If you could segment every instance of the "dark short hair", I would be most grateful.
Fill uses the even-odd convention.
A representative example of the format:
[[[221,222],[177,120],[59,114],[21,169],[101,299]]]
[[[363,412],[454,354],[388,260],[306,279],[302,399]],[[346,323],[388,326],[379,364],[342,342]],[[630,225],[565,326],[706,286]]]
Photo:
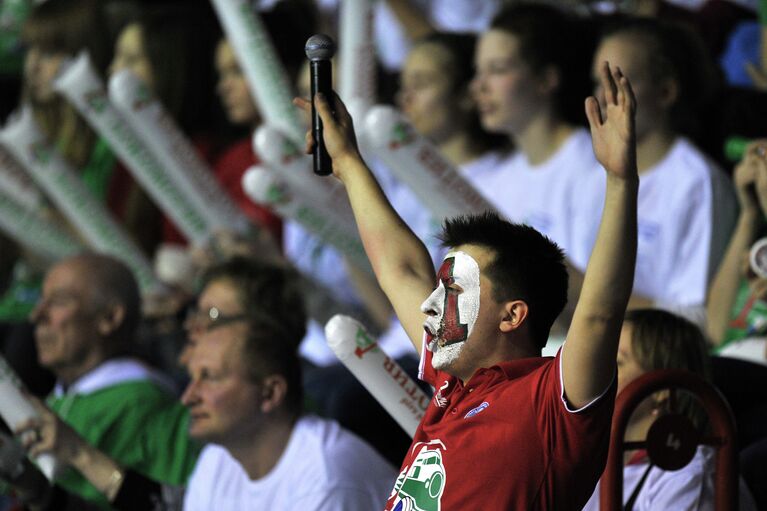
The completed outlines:
[[[537,74],[549,67],[555,68],[559,72],[560,84],[553,97],[556,110],[565,120],[575,123],[584,123],[583,99],[591,94],[591,82],[589,72],[590,57],[595,47],[593,23],[589,20],[577,18],[568,12],[554,6],[535,3],[522,2],[512,4],[500,10],[492,20],[490,28],[511,34],[518,40],[521,59]]]
[[[641,368],[646,371],[662,369],[683,369],[694,373],[710,382],[710,359],[704,334],[698,326],[686,319],[666,311],[657,309],[638,309],[626,312],[624,323],[631,326],[631,346],[632,352]],[[693,397],[685,393],[678,395],[678,408],[680,412],[687,415],[697,426],[705,425],[705,413]]]
[[[717,91],[718,83],[717,68],[699,34],[689,27],[680,23],[652,18],[627,17],[614,19],[602,28],[601,40],[614,36],[629,37],[634,43],[635,51],[641,51],[647,60],[646,72],[650,75],[646,78],[656,82],[667,79],[675,81],[679,88],[676,102],[671,106],[669,118],[675,131],[694,136],[699,128],[697,120],[702,108],[708,104]]]
[[[564,307],[567,301],[568,277],[563,251],[553,242],[532,227],[503,220],[496,213],[487,212],[477,215],[466,215],[446,220],[439,238],[446,247],[455,247],[466,244],[478,245],[492,251],[494,259],[483,271],[492,283],[493,299],[499,302],[517,299],[525,301],[529,307],[528,318],[532,339],[541,348],[545,346],[553,323]]]
[[[297,413],[301,410],[303,396],[298,347],[306,332],[306,313],[298,275],[287,267],[238,257],[210,268],[203,277],[204,285],[223,280],[235,288],[243,310],[248,316],[248,334],[244,350],[249,379],[256,382],[271,374],[279,374],[285,377],[288,383],[286,402],[288,409]]]

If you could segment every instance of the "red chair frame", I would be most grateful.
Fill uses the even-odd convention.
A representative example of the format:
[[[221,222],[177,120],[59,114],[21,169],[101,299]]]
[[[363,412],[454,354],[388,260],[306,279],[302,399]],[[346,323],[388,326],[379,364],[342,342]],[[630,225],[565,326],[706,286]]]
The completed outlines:
[[[624,442],[623,440],[628,421],[636,407],[646,398],[659,391],[671,389],[670,403],[673,410],[675,399],[674,389],[682,389],[696,396],[700,401],[709,418],[712,431],[711,435],[702,437],[698,445],[709,445],[716,448],[715,503],[715,511],[730,511],[738,508],[738,477],[736,429],[734,419],[728,403],[715,387],[695,374],[688,371],[676,369],[664,369],[646,373],[625,387],[617,398],[613,418],[609,451],[607,465],[601,481],[600,498],[600,510],[605,511],[621,511],[623,507],[623,453],[628,450],[642,449],[646,442]]]

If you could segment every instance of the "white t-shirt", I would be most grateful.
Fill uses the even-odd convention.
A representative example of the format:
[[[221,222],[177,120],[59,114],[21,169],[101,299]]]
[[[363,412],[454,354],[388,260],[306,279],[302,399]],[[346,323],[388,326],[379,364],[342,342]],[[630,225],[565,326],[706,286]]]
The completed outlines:
[[[548,160],[539,165],[532,166],[524,154],[517,151],[510,156],[496,172],[489,173],[472,181],[481,193],[510,221],[530,225],[553,240],[565,251],[569,251],[571,245],[573,214],[577,198],[574,193],[575,187],[589,176],[603,173],[594,155],[589,132],[583,128],[577,128]]]
[[[659,306],[683,313],[685,309],[704,305],[709,280],[712,276],[723,254],[737,215],[737,203],[732,184],[727,176],[689,141],[681,136],[676,141],[664,159],[654,167],[641,174],[638,195],[638,249],[633,291],[652,300]],[[579,191],[579,213],[570,253],[571,258],[576,267],[584,271],[598,232],[605,191],[605,173],[594,174],[590,183],[584,182]]]
[[[714,511],[714,450],[706,446],[699,446],[693,458],[687,465],[676,471],[665,471],[657,467],[651,468],[635,501],[632,511],[649,511],[664,510],[687,511]],[[623,501],[624,505],[635,490],[648,467],[648,463],[637,463],[624,466],[623,475]],[[756,507],[748,490],[741,479],[739,489],[740,511],[755,511]],[[599,501],[600,482],[582,511],[600,511]]]
[[[251,480],[238,462],[221,446],[209,445],[204,448],[188,484],[184,502],[184,511],[234,510],[325,511],[383,509],[396,475],[395,470],[367,444],[332,421],[310,416],[301,418],[295,425],[286,449],[276,465],[268,475],[255,481]]]

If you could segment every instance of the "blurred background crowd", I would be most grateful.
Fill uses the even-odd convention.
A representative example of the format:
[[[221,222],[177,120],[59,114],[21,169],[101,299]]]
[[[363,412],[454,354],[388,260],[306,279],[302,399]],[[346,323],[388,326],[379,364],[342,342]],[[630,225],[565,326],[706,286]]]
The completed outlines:
[[[0,220],[0,352],[31,394],[45,400],[62,420],[53,452],[82,473],[61,478],[62,488],[100,506],[117,505],[110,477],[100,487],[61,445],[78,441],[61,433],[64,423],[118,463],[162,484],[184,487],[198,457],[193,440],[232,447],[233,439],[266,436],[246,410],[248,395],[227,404],[213,433],[192,430],[188,441],[186,415],[208,399],[195,392],[210,368],[198,347],[242,318],[262,336],[233,359],[243,366],[242,382],[260,361],[287,378],[288,405],[273,431],[286,431],[303,411],[333,419],[368,442],[381,469],[383,505],[398,465],[411,440],[336,358],[327,345],[322,325],[336,312],[361,320],[387,353],[414,377],[419,360],[370,272],[299,216],[282,213],[274,202],[256,202],[242,185],[247,172],[281,171],[254,148],[253,134],[268,121],[241,64],[242,54],[208,1],[70,0],[3,0],[0,4],[0,119],[7,133],[25,111],[52,150],[84,185],[74,203],[96,202],[99,214],[109,216],[148,262],[160,285],[135,291],[117,250],[105,255],[35,176],[17,174],[25,165],[0,134],[0,179],[0,200],[3,216],[26,215],[71,242],[71,252],[47,251]],[[570,273],[570,303],[574,304],[599,226],[605,179],[594,157],[583,108],[584,97],[598,93],[598,68],[604,60],[619,66],[630,79],[637,98],[637,155],[640,178],[638,257],[632,298],[618,360],[619,382],[662,367],[692,370],[719,387],[729,402],[737,424],[742,475],[756,504],[767,510],[764,482],[767,451],[767,262],[761,242],[767,232],[767,2],[755,0],[646,0],[527,2],[508,0],[381,0],[370,3],[369,36],[373,86],[367,100],[399,109],[407,121],[402,144],[412,135],[435,147],[448,163],[504,217],[539,229],[564,249]],[[104,84],[127,69],[162,105],[232,205],[247,219],[248,227],[211,230],[203,241],[191,239],[102,133],[63,95],[58,81],[84,51]],[[329,33],[342,47],[341,0],[265,0],[239,3],[262,22],[286,77],[289,96],[309,96],[309,67],[303,45],[313,33]],[[407,186],[366,141],[359,143],[392,205],[439,261],[444,254],[434,236],[443,220],[421,198],[443,192]],[[110,437],[111,423],[90,418],[88,410],[110,409],[118,401],[126,410],[111,419],[136,423],[118,439]],[[636,419],[631,434],[644,434],[666,402],[656,397]],[[564,310],[543,353],[552,355],[564,339],[572,309]],[[96,394],[124,382],[152,382],[150,394],[128,389],[108,398]],[[709,453],[702,452],[695,461],[706,488],[714,476]],[[354,123],[371,140],[380,126],[360,109]],[[122,443],[150,436],[141,459]],[[677,509],[710,509],[712,495],[702,491],[701,503]],[[209,495],[198,489],[193,498],[202,510]],[[9,489],[5,508],[22,505]],[[300,177],[309,188],[320,186],[309,173]],[[344,65],[336,55],[334,65],[336,84]],[[643,509],[665,509],[647,497]],[[75,404],[74,395],[97,402]],[[271,413],[262,400],[258,414]]]

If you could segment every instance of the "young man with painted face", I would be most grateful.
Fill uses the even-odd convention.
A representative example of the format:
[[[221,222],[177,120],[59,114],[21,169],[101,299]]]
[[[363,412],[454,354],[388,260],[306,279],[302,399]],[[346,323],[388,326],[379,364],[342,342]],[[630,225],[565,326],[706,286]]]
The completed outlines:
[[[323,120],[325,145],[333,160],[333,172],[346,186],[365,248],[380,283],[422,357],[423,378],[438,390],[418,429],[385,509],[581,509],[604,468],[615,389],[615,361],[622,318],[630,293],[636,249],[636,200],[638,184],[635,153],[634,124],[635,100],[628,81],[619,70],[605,63],[600,72],[606,96],[602,108],[593,96],[585,103],[596,156],[608,173],[603,221],[566,341],[556,358],[539,358],[540,349],[565,300],[567,280],[560,250],[532,228],[505,223],[490,215],[449,221],[443,237],[452,249],[439,270],[436,291],[434,271],[427,251],[391,208],[357,151],[351,119],[340,101],[336,102],[337,121],[332,117],[328,103],[320,97],[315,102]],[[295,101],[305,109],[309,102]]]

